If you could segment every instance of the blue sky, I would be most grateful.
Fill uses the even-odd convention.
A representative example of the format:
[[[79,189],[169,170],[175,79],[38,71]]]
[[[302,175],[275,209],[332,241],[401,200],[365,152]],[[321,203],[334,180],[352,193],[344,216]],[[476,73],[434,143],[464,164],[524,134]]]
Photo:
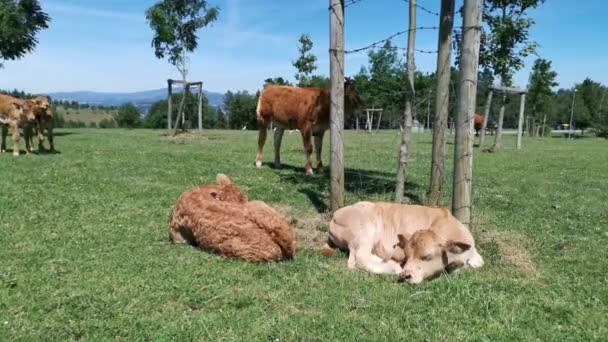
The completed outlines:
[[[83,90],[125,92],[162,88],[166,85],[166,78],[179,78],[178,73],[166,61],[156,59],[150,44],[152,33],[145,20],[144,12],[155,0],[41,0],[42,5],[52,18],[51,28],[39,34],[40,43],[35,52],[18,61],[5,63],[5,69],[0,69],[0,88],[15,88],[36,93]],[[319,57],[317,73],[328,74],[329,23],[328,0],[208,0],[221,8],[220,18],[212,27],[200,30],[200,47],[191,57],[191,80],[202,80],[209,91],[244,90],[254,91],[261,88],[264,78],[281,76],[292,79],[295,71],[291,63],[297,56],[297,40],[301,33],[310,33],[315,45],[313,51]],[[531,15],[537,21],[530,36],[540,44],[539,56],[552,60],[561,87],[569,87],[587,77],[608,85],[608,45],[603,37],[608,33],[608,21],[605,17],[608,1],[600,0],[549,0]],[[358,48],[407,28],[407,4],[402,0],[364,0],[346,9],[346,50]],[[417,49],[436,50],[437,31],[419,31],[417,39]],[[346,74],[353,75],[367,62],[367,53],[348,54],[346,60]],[[417,69],[424,71],[435,70],[436,56],[418,53],[416,57]],[[524,69],[515,76],[515,85],[525,88],[533,58],[529,58]],[[438,26],[438,17],[419,11],[418,26]],[[439,0],[419,0],[419,4],[435,11],[439,10]],[[406,36],[394,38],[395,46],[406,46]],[[459,17],[455,25],[461,25]]]

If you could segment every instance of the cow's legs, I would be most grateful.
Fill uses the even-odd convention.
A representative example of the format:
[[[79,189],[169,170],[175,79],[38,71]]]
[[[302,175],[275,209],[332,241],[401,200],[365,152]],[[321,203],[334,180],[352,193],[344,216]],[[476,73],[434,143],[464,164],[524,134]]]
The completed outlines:
[[[20,135],[19,128],[17,123],[15,123],[11,125],[12,132],[13,146],[13,156],[19,156],[20,149],[19,145]]]
[[[306,166],[305,164],[306,175],[313,175],[314,173],[312,167],[312,161],[311,159],[313,147],[311,141],[311,129],[309,128],[307,129],[302,129],[301,131],[303,142],[304,148],[306,155]]]
[[[257,169],[262,167],[263,153],[264,144],[265,144],[267,136],[268,121],[260,118],[258,116],[258,127],[259,131],[258,146],[258,151],[256,159],[256,165]]]
[[[382,261],[379,257],[375,256],[371,253],[371,246],[361,245],[355,253],[355,260],[357,267],[365,270],[372,273],[381,274],[397,274],[401,272],[401,267],[397,263],[393,261],[387,262]]]
[[[48,139],[50,147],[50,151],[51,153],[55,153],[55,149],[53,135],[53,127],[51,126],[50,125],[47,129],[48,135]]]
[[[314,136],[315,150],[317,162],[317,171],[320,175],[321,174],[323,173],[322,154],[322,147],[324,135],[324,131]]]
[[[38,124],[38,133],[37,131],[38,139],[38,147],[39,153],[44,153],[45,151],[45,149],[43,145],[44,139],[44,123],[40,122]]]
[[[280,151],[283,135],[284,135],[285,127],[284,127],[280,125],[276,125],[274,133],[274,145],[275,159],[274,157],[275,168],[281,168]]]
[[[6,137],[8,133],[8,130],[7,125],[3,124],[1,124],[1,138],[0,149],[0,153],[5,153],[6,151]]]
[[[24,127],[24,133],[26,149],[26,154],[30,154],[34,151],[32,151],[33,139],[33,133],[32,128],[29,124]]]

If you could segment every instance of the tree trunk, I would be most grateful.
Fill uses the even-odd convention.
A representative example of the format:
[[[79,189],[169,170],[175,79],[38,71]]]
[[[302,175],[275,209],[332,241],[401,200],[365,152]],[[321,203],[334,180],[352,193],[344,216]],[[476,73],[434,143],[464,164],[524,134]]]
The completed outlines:
[[[409,0],[409,28],[407,54],[407,88],[404,117],[404,128],[402,134],[401,145],[399,155],[398,170],[396,178],[395,199],[396,203],[403,203],[404,199],[405,182],[407,177],[409,158],[411,151],[412,120],[413,116],[415,94],[414,79],[415,65],[414,60],[416,16],[416,0]]]
[[[447,124],[449,105],[451,73],[451,50],[453,31],[455,0],[442,0],[441,9],[438,47],[437,70],[437,76],[438,74],[435,107],[435,115],[433,127],[433,146],[432,155],[431,178],[428,199],[429,204],[440,205],[444,184],[445,174],[447,130]]]
[[[330,68],[331,90],[330,127],[330,203],[331,211],[334,212],[344,206],[344,141],[343,137],[344,121],[344,8],[344,0],[330,0]]]
[[[520,97],[520,109],[519,116],[518,129],[517,142],[516,146],[517,150],[521,150],[522,148],[522,134],[523,136],[522,126],[524,118],[525,102],[526,98],[526,94],[524,92]],[[529,125],[528,123],[527,123],[526,123],[527,129]],[[530,120],[526,120],[526,122],[527,122]]]
[[[505,107],[506,99],[506,95],[503,93],[501,105],[499,113],[499,117],[497,127],[494,146],[495,149],[501,149],[502,147],[502,142],[503,126]]]
[[[381,122],[383,111],[381,111],[380,110],[379,115],[377,126],[377,131],[379,131],[381,126]]]
[[[170,135],[172,131],[172,82],[173,81],[169,80],[167,81],[168,85],[168,97],[167,101],[168,101],[167,122],[168,129],[167,134]]]
[[[456,139],[454,166],[452,211],[454,216],[470,229],[471,217],[473,173],[473,144],[474,140],[473,127],[476,99],[478,70],[481,30],[482,0],[464,0],[463,28],[461,62],[457,114]]]
[[[484,146],[487,127],[488,122],[491,109],[491,105],[493,96],[493,90],[490,90],[487,98],[484,113],[484,118],[482,128],[480,134],[480,139],[479,146],[480,150]]]
[[[542,132],[543,133],[541,133],[543,137],[545,136],[545,132],[546,120],[546,114],[544,114],[543,117],[543,123],[541,128]]]

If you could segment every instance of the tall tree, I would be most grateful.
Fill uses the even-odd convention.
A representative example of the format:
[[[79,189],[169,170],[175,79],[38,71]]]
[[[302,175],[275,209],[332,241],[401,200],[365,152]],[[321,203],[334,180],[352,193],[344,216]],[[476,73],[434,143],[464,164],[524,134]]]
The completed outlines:
[[[142,120],[139,112],[137,108],[132,104],[126,104],[121,107],[118,112],[115,116],[115,120],[119,127],[124,128],[136,128],[141,127]]]
[[[535,22],[528,15],[529,11],[541,5],[546,0],[495,0],[491,1],[484,1],[483,15],[482,17],[484,25],[482,29],[479,63],[481,68],[491,70],[499,80],[502,86],[512,86],[512,76],[524,66],[524,59],[536,51],[537,43],[529,39],[529,30]],[[503,115],[499,115],[498,126],[498,132],[502,132],[504,110]],[[497,142],[502,141],[497,133]],[[506,98],[502,96],[502,107]],[[460,41],[459,34],[456,41]],[[460,43],[455,45],[459,47]]]
[[[552,88],[558,86],[558,84],[555,80],[557,73],[551,70],[551,61],[539,58],[540,59],[535,60],[529,80],[528,87],[529,94],[528,95],[527,104],[529,115],[534,121],[533,127],[543,122],[543,127],[541,127],[544,131],[544,125],[547,120],[547,116],[552,114],[552,107],[554,95]],[[532,129],[534,135],[536,130]],[[549,117],[550,121],[553,118]]]
[[[402,203],[404,199],[405,182],[407,178],[409,164],[411,152],[411,142],[413,110],[415,110],[415,89],[414,85],[415,71],[414,53],[416,33],[416,0],[409,0],[409,28],[407,52],[407,65],[406,63],[407,73],[405,102],[404,123],[398,162],[398,169],[396,177],[395,200],[398,203]]]
[[[0,0],[0,69],[4,60],[13,60],[21,58],[27,53],[32,52],[38,43],[37,35],[40,30],[47,29],[51,18],[42,10],[38,0]]]
[[[305,87],[310,86],[311,76],[312,74],[317,68],[316,64],[317,58],[315,55],[310,52],[313,46],[313,43],[308,34],[302,34],[299,40],[299,56],[297,60],[292,62],[292,64],[297,70],[295,77],[298,82],[298,86]]]
[[[188,54],[194,51],[198,46],[198,30],[211,24],[216,21],[219,14],[219,8],[209,6],[206,0],[160,0],[146,11],[146,18],[154,33],[152,41],[156,57],[160,59],[168,58],[169,63],[175,66],[182,76],[182,81],[186,84],[187,80],[189,63]],[[185,98],[183,96],[174,130],[175,135],[184,108]],[[183,90],[188,93],[188,86]]]

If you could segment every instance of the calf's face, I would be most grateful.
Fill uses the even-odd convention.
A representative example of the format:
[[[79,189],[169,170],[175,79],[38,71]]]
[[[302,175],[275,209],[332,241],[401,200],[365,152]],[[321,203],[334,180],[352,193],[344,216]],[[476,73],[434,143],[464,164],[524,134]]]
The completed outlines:
[[[422,230],[413,234],[410,239],[406,239],[402,234],[398,235],[399,243],[394,246],[392,259],[401,263],[402,267],[402,271],[399,276],[401,280],[405,281],[411,284],[418,284],[427,279],[435,278],[445,271],[449,272],[464,266],[479,267],[484,264],[482,258],[471,245],[463,242],[455,241],[446,241],[430,230]]]

